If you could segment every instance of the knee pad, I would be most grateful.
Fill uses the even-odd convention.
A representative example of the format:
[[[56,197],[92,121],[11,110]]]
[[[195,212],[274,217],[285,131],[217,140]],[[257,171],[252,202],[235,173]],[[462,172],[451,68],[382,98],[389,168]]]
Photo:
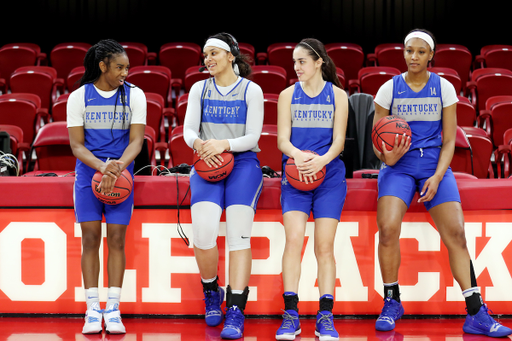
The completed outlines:
[[[226,210],[226,238],[229,247],[229,251],[237,251],[251,248],[250,238],[251,238],[252,227],[254,215],[254,209],[249,206],[243,205],[230,205]]]
[[[210,249],[216,246],[219,229],[219,223],[222,212],[222,208],[216,204],[211,202],[198,202],[191,207],[193,238],[193,244],[198,248],[204,250]]]

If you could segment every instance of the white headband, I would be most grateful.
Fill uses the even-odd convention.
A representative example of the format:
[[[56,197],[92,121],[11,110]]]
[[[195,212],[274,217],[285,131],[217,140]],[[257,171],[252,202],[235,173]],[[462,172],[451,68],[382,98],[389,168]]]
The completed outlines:
[[[431,36],[426,33],[419,31],[415,31],[407,35],[404,41],[404,45],[406,45],[409,40],[413,38],[419,38],[423,40],[428,43],[431,48],[432,52],[433,51],[435,47],[434,42]]]
[[[208,39],[204,46],[205,49],[208,46],[213,47],[217,47],[226,50],[227,52],[231,52],[231,50],[228,44],[225,42],[219,39],[215,38],[212,38]]]
[[[203,49],[209,46],[210,47],[215,47],[223,49],[227,51],[227,52],[231,52],[229,45],[225,42],[219,39],[215,38],[209,38],[205,44]],[[235,59],[233,61],[233,69],[237,77],[240,73],[238,65],[235,62],[236,58],[234,55]]]

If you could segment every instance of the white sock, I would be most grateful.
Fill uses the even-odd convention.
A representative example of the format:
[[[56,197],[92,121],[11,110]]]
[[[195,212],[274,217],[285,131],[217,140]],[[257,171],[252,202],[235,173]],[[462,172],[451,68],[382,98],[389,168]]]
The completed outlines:
[[[87,307],[87,309],[101,310],[100,309],[98,289],[97,287],[92,287],[94,288],[85,289],[85,296]]]
[[[473,287],[468,289],[467,289],[462,292],[462,293],[465,298],[469,297],[475,293],[480,293],[479,287]]]
[[[121,289],[120,287],[112,287],[108,288],[108,293],[107,302],[106,306],[107,310],[111,310],[111,307],[115,305],[115,304],[119,305],[120,301]]]
[[[239,295],[243,294],[244,290],[231,290],[232,294],[239,294]]]
[[[217,279],[217,275],[216,277],[209,279],[205,279],[201,278],[201,281],[204,283],[212,283]]]

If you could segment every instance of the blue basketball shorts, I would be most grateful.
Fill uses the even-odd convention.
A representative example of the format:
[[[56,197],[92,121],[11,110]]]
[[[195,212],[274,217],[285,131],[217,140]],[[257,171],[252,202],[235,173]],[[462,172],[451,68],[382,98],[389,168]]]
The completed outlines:
[[[302,191],[295,188],[286,180],[286,176],[283,176],[281,187],[281,205],[283,214],[290,211],[301,211],[308,215],[312,213],[314,218],[331,218],[339,220],[342,212],[347,192],[347,186],[345,176],[345,165],[338,157],[329,163],[326,167],[326,175],[324,181],[315,189],[311,191]]]
[[[437,167],[441,148],[431,147],[433,148],[415,149],[408,152],[393,166],[382,165],[378,177],[378,198],[385,196],[394,196],[403,200],[405,204],[409,207],[416,192],[420,192],[422,189],[426,180],[434,175]],[[439,184],[437,192],[432,200],[424,203],[427,210],[437,205],[447,202],[453,201],[460,202],[460,197],[456,181],[450,166],[445,173],[443,178]]]
[[[252,207],[255,211],[263,186],[263,176],[259,161],[255,152],[250,152],[234,153],[234,165],[232,171],[228,177],[218,182],[210,182],[201,178],[192,167],[190,177],[191,205],[204,201],[212,202],[218,205],[223,209],[232,205],[244,205]]]
[[[125,201],[116,205],[107,205],[98,200],[94,194],[91,184],[92,178],[96,170],[86,165],[77,159],[74,188],[74,203],[76,222],[78,223],[90,221],[101,221],[104,214],[106,224],[114,224],[129,225],[133,211],[134,203],[134,190]],[[127,168],[133,178],[134,163],[132,162]],[[105,161],[106,159],[99,158]]]

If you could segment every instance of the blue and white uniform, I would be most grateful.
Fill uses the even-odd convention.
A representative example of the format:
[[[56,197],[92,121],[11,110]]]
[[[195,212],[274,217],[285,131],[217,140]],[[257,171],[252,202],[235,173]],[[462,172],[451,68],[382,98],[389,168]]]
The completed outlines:
[[[406,120],[411,128],[411,146],[409,151],[393,166],[382,165],[378,178],[379,198],[388,195],[399,197],[409,206],[416,191],[421,191],[425,181],[435,173],[438,164],[440,151],[442,146],[442,129],[443,109],[456,103],[458,99],[453,85],[443,78],[434,73],[429,73],[429,80],[421,91],[415,92],[406,84],[405,73],[394,77],[383,85],[376,95],[375,102],[385,109],[389,110],[390,114],[398,116]],[[460,201],[457,185],[450,166],[439,185],[437,193],[431,201],[424,203],[427,210],[442,203],[450,201]]]
[[[100,90],[91,83],[84,85],[72,93],[69,97],[67,105],[67,127],[81,126],[84,130],[84,146],[98,158],[104,161],[108,159],[119,159],[129,143],[130,124],[146,124],[146,101],[144,93],[140,88],[132,87],[128,83],[122,84],[125,90],[126,98],[123,99],[119,90],[107,91]],[[101,220],[104,213],[107,223],[129,225],[133,208],[133,191],[125,201],[117,205],[105,205],[96,198],[91,187],[91,181],[96,170],[86,165],[81,161],[77,159],[75,171],[74,197],[76,221],[80,222]],[[133,162],[125,168],[133,175]],[[125,105],[123,112],[123,101]]]
[[[318,96],[312,98],[305,93],[300,82],[296,82],[294,89],[291,105],[291,132],[290,141],[292,145],[301,150],[309,150],[321,155],[325,154],[329,149],[333,141],[333,133],[335,109],[335,97],[332,83],[326,82],[322,91]],[[326,167],[326,177],[319,187],[311,191],[302,191],[295,189],[283,176],[281,202],[283,214],[289,211],[301,211],[309,215],[312,211],[314,218],[333,218],[339,220],[345,200],[346,192],[345,165],[340,158],[336,156]],[[285,154],[282,161],[284,165],[288,158]]]

